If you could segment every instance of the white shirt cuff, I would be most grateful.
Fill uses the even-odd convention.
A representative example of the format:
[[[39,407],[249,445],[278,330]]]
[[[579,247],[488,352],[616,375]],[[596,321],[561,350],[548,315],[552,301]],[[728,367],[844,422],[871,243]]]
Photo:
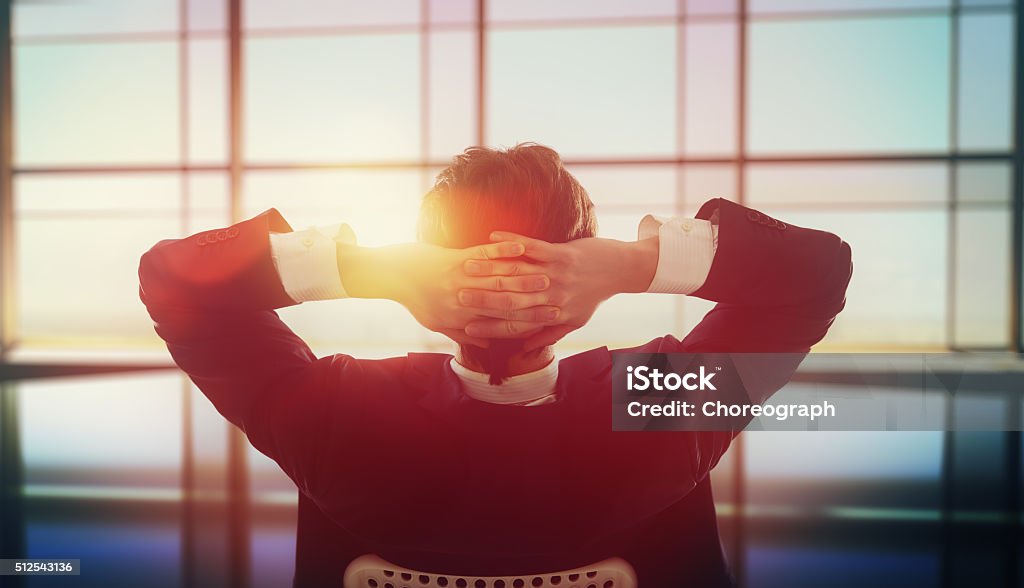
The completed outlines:
[[[648,214],[639,224],[638,235],[640,240],[659,236],[659,257],[655,275],[647,291],[656,293],[691,294],[703,285],[709,273],[717,249],[718,233],[718,226],[706,220],[674,217],[667,220]]]
[[[287,233],[270,233],[271,254],[282,284],[289,297],[297,303],[308,301],[346,298],[347,294],[343,286],[337,263],[337,243],[356,244],[355,235],[347,224],[324,227],[311,227],[306,230]]]

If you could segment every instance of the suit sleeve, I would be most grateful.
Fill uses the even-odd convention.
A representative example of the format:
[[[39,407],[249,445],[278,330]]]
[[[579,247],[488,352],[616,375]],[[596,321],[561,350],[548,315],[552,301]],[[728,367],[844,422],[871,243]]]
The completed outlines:
[[[706,281],[691,295],[716,302],[715,306],[682,341],[670,336],[659,338],[641,347],[628,350],[632,352],[706,354],[731,353],[748,354],[734,356],[737,371],[743,383],[743,390],[750,402],[760,404],[786,384],[809,349],[822,339],[845,304],[845,293],[852,274],[851,248],[841,238],[828,232],[795,226],[724,199],[715,199],[704,204],[696,216],[700,219],[711,219],[717,211],[719,226],[717,250]],[[683,459],[685,484],[679,491],[688,492],[708,475],[726,451],[739,430],[678,433],[674,453]],[[773,357],[758,356],[754,353],[786,354]]]
[[[828,232],[794,226],[724,199],[714,199],[703,206],[696,217],[708,219],[717,211],[719,215],[719,234],[718,249],[707,279],[692,295],[718,303],[678,345],[677,352],[806,352],[824,337],[835,318],[844,307],[846,289],[852,275],[851,248],[841,238]]]
[[[161,241],[142,256],[139,269],[141,298],[175,362],[205,394],[222,415],[245,432],[253,446],[276,461],[306,493],[316,493],[323,441],[335,433],[336,425],[331,408],[336,399],[330,395],[324,380],[349,358],[342,356],[317,360],[307,345],[279,319],[274,309],[296,304],[283,289],[270,253],[269,233],[292,230],[276,210],[272,210],[228,228],[204,232],[182,239]]]

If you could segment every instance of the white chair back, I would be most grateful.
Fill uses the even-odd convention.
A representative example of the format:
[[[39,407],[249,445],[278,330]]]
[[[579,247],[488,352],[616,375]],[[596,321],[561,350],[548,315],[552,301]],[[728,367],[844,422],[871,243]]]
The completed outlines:
[[[635,573],[631,565],[621,558],[612,558],[587,566],[568,570],[538,574],[506,576],[476,576],[453,574],[440,574],[417,571],[392,564],[377,556],[368,554],[359,557],[346,568],[344,579],[344,588],[636,588],[637,584]]]

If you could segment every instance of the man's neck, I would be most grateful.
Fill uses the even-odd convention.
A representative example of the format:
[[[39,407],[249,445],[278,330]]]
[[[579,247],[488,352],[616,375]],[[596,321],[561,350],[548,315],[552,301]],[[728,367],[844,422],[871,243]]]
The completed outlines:
[[[511,377],[537,371],[548,365],[554,358],[553,348],[548,346],[536,351],[518,354],[509,357],[507,375]],[[456,362],[470,370],[481,373],[486,373],[485,369],[466,355],[460,345],[455,354]]]

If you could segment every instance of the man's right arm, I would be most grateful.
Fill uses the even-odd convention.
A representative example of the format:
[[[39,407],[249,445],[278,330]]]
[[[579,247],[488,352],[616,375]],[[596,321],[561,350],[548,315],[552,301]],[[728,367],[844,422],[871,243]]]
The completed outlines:
[[[670,336],[659,338],[635,350],[650,353],[740,353],[732,358],[743,384],[746,403],[761,404],[788,382],[805,354],[824,337],[835,318],[845,305],[845,292],[852,275],[851,248],[841,238],[828,232],[793,226],[751,209],[720,199],[707,202],[698,213],[698,218],[718,218],[720,237],[714,261],[705,281],[692,295],[718,303],[682,341]],[[686,493],[709,475],[741,430],[736,429],[678,434],[673,450],[680,458],[684,483],[676,491]],[[751,353],[773,353],[765,358]]]
[[[709,218],[718,214],[721,238],[715,260],[705,281],[692,295],[718,303],[683,340],[678,351],[723,352],[806,352],[824,337],[835,318],[845,305],[845,292],[852,275],[851,249],[848,244],[833,233],[790,225],[757,211],[723,199],[706,202],[698,213],[698,218]]]
[[[771,352],[785,355],[738,365],[751,402],[760,404],[786,382],[804,354],[824,336],[845,302],[845,291],[852,274],[851,247],[834,234],[793,226],[729,201],[718,199],[705,203],[695,219],[675,219],[660,224],[656,233],[648,231],[648,238],[630,242],[591,238],[558,245],[502,233],[492,237],[519,240],[526,246],[526,256],[541,260],[552,280],[548,302],[562,307],[563,324],[549,327],[528,339],[527,347],[549,344],[587,321],[600,302],[617,293],[657,291],[689,294],[718,303],[682,341],[671,335],[658,338],[642,346],[620,351],[648,353],[680,353]],[[677,494],[686,494],[702,481],[723,455],[739,430],[678,433],[666,449],[679,459]],[[469,323],[466,331],[479,337],[502,331],[507,320],[493,319]],[[473,302],[485,313],[500,307],[506,293],[475,293]],[[700,237],[701,230],[711,232],[709,252],[707,235]]]

